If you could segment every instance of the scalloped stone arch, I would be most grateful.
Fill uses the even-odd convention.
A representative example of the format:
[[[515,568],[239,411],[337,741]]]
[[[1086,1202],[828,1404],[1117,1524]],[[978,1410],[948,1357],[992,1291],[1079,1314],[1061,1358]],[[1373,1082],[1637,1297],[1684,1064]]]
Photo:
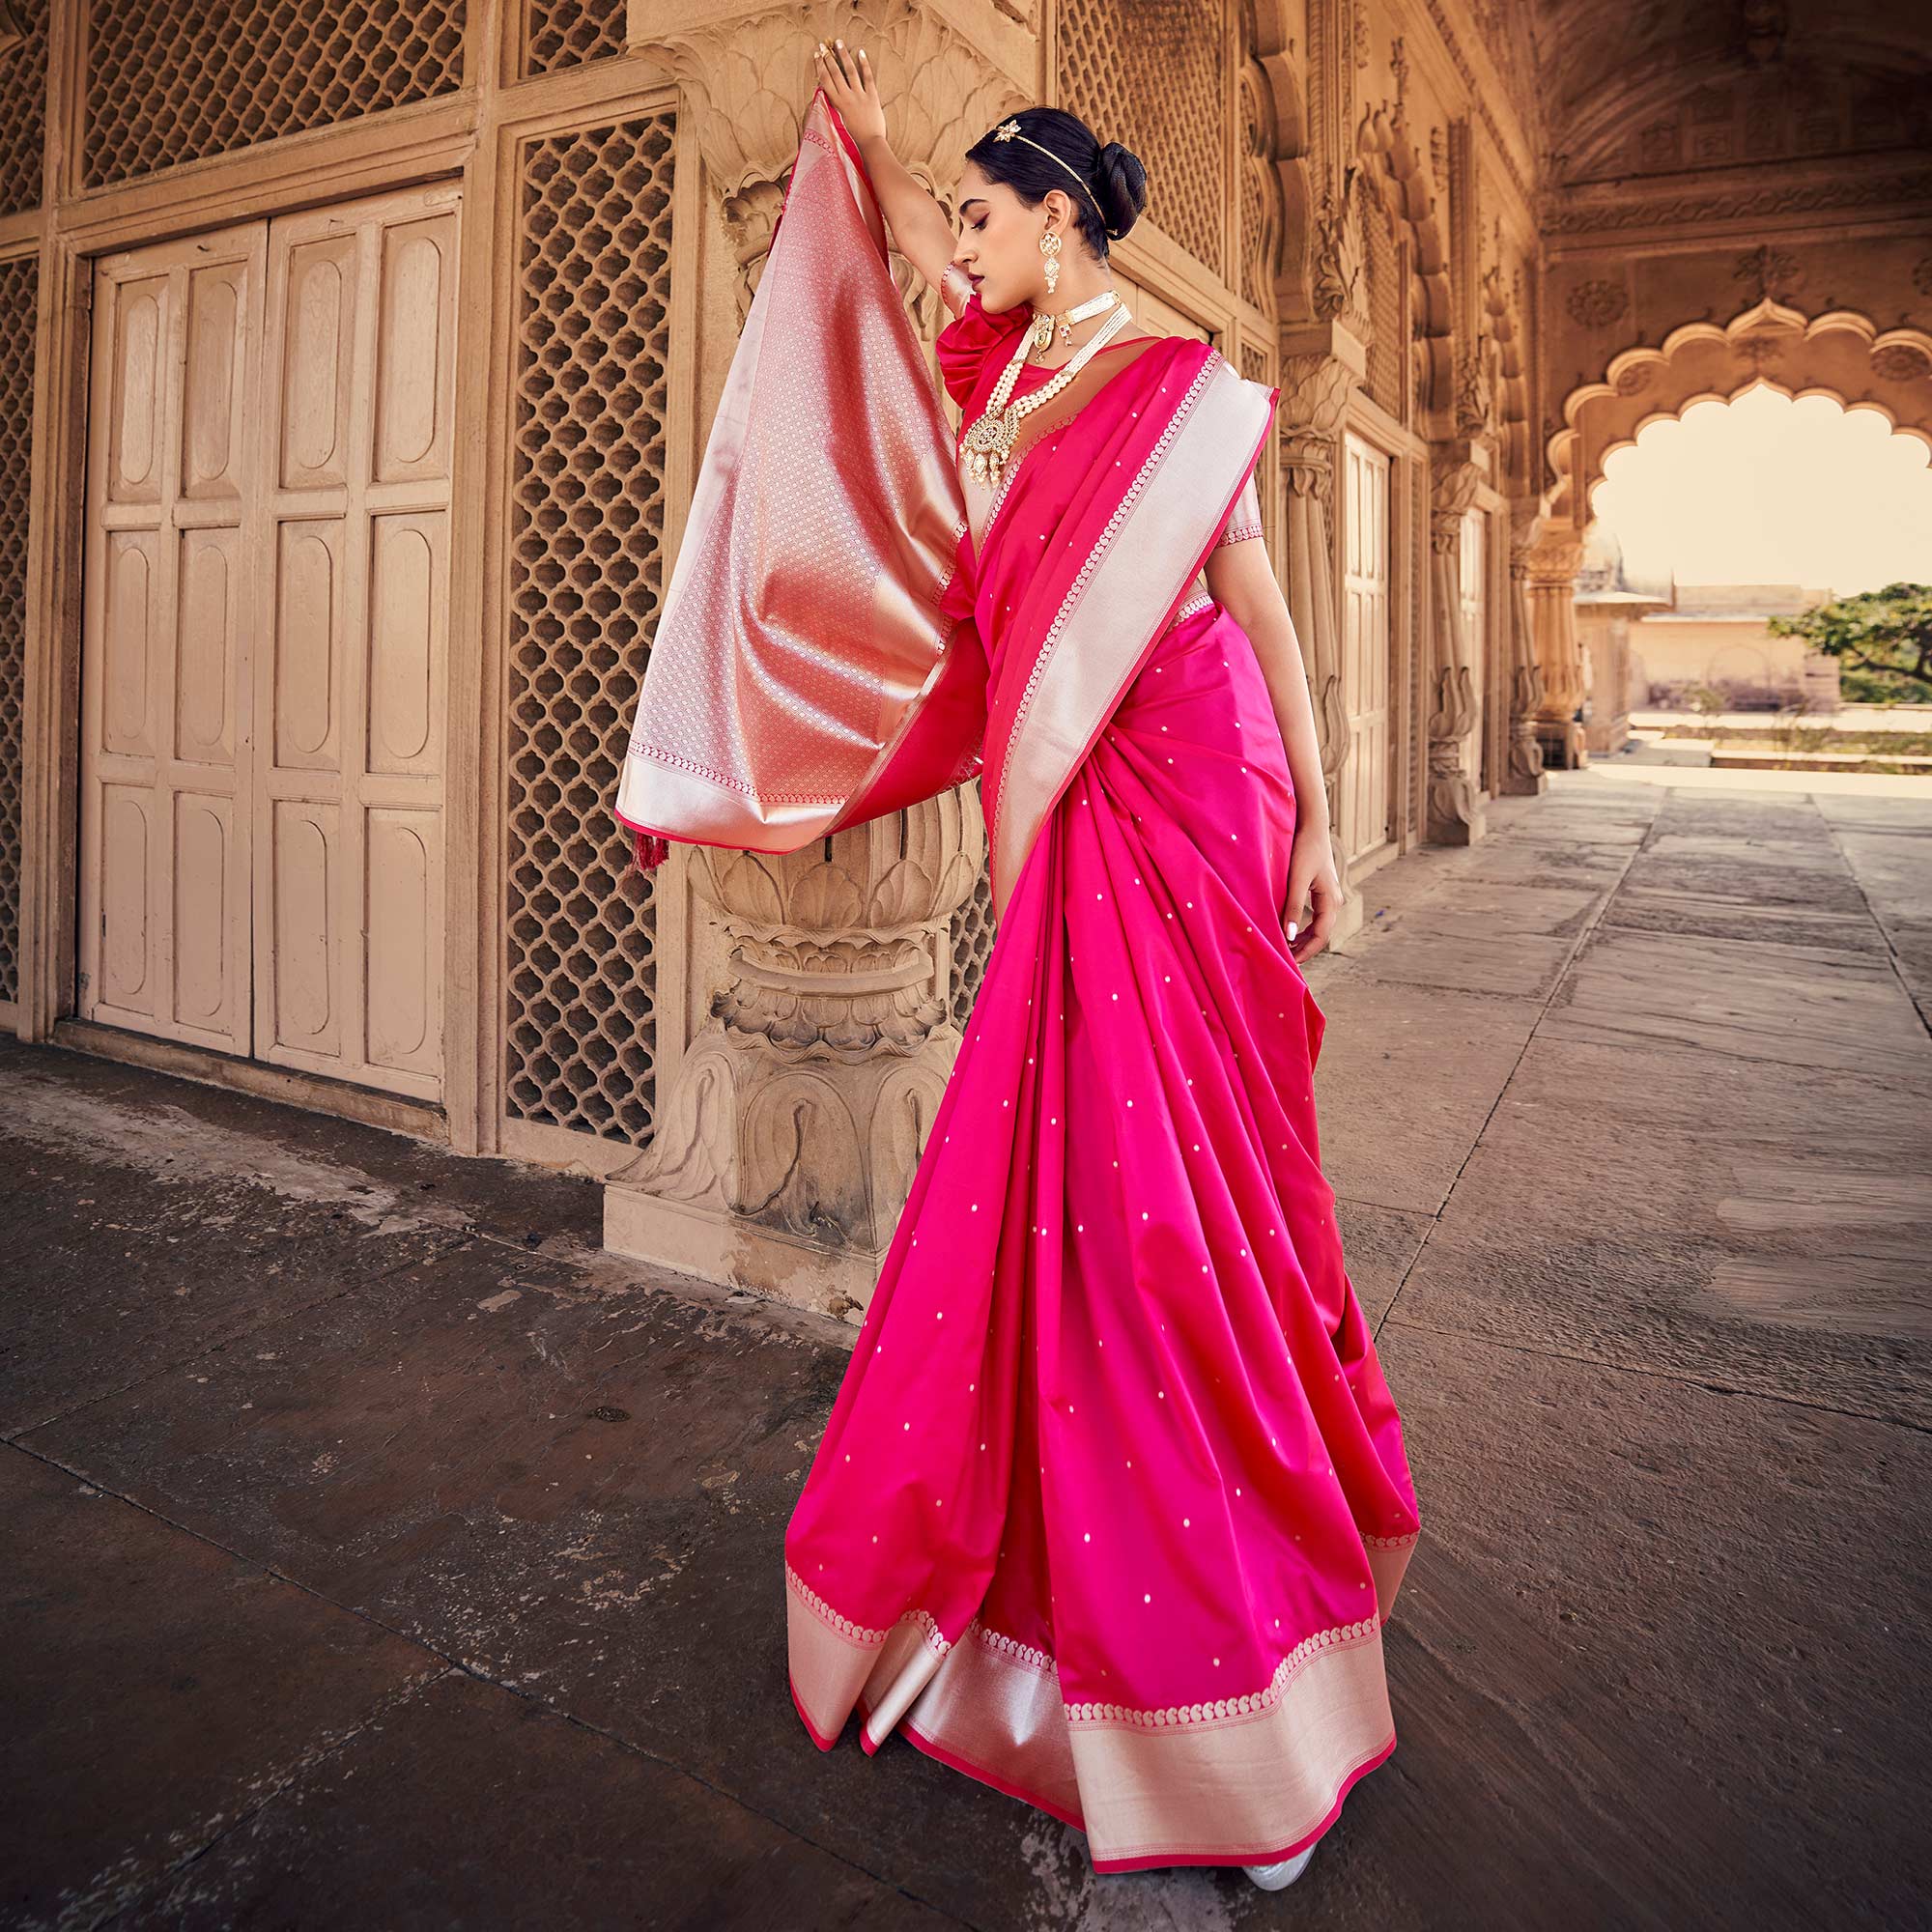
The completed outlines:
[[[1813,316],[1767,298],[1723,323],[1690,322],[1671,330],[1658,347],[1634,345],[1611,355],[1603,378],[1575,387],[1563,405],[1564,425],[1549,438],[1546,453],[1553,475],[1551,523],[1580,533],[1589,525],[1591,500],[1609,454],[1634,443],[1642,430],[1657,421],[1677,419],[1702,400],[1731,401],[1762,384],[1793,399],[1823,394],[1847,410],[1873,410],[1896,432],[1913,437],[1932,450],[1932,335],[1909,326],[1883,329],[1860,312],[1840,308]]]

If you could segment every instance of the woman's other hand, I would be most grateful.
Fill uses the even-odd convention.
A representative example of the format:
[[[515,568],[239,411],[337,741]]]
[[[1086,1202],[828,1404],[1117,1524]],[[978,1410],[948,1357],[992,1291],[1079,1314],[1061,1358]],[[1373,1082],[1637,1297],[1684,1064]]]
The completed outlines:
[[[1327,823],[1315,819],[1296,828],[1292,848],[1289,887],[1283,917],[1291,953],[1300,965],[1324,949],[1344,899]],[[1312,905],[1312,917],[1303,923],[1303,911]]]
[[[886,128],[883,103],[865,50],[848,51],[841,41],[836,41],[830,48],[820,41],[813,58],[818,81],[854,139],[862,141],[874,136],[884,138]]]

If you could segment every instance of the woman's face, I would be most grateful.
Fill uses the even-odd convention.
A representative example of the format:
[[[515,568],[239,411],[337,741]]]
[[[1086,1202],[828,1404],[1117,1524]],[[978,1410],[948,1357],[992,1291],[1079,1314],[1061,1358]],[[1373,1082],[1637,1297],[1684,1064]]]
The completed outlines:
[[[984,308],[993,314],[1044,298],[1043,256],[1038,238],[1050,220],[1061,228],[1064,246],[1078,247],[1077,237],[1053,192],[1037,207],[1028,208],[1008,185],[990,181],[970,161],[961,172],[956,204],[961,230],[953,260],[973,278]]]

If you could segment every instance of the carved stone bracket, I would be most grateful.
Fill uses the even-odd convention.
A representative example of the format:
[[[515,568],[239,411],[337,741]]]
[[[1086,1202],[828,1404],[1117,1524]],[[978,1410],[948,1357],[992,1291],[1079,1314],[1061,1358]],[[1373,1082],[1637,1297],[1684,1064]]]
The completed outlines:
[[[1359,198],[1350,194],[1338,208],[1332,195],[1324,192],[1317,223],[1312,265],[1312,307],[1318,321],[1343,321],[1366,342],[1372,327],[1369,306]]]
[[[718,197],[738,271],[737,304],[740,323],[748,313],[782,202],[782,183],[797,150],[801,116],[813,92],[812,51],[819,39],[862,39],[884,86],[893,152],[945,204],[961,156],[978,137],[1031,97],[990,52],[968,42],[937,10],[875,0],[810,0],[810,4],[721,16],[698,28],[666,33],[651,30],[648,9],[633,5],[631,45],[667,67],[680,85],[712,192]],[[1005,36],[1017,40],[1034,8],[1026,5],[1002,9]],[[919,302],[933,309],[919,319],[928,334],[937,315],[937,293],[923,289]],[[895,263],[895,277],[909,294],[915,280],[908,265]]]

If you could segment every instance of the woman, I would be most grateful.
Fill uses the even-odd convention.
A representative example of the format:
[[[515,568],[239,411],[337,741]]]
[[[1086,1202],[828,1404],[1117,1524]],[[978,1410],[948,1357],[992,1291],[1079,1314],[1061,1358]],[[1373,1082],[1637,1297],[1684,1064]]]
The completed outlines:
[[[1085,1831],[1095,1870],[1237,1862],[1270,1889],[1296,1876],[1352,1783],[1395,1747],[1379,1637],[1420,1526],[1399,1419],[1347,1271],[1317,1142],[1311,1077],[1324,1024],[1299,968],[1324,943],[1339,900],[1310,702],[1293,631],[1262,543],[1255,476],[1279,392],[1245,381],[1208,345],[1134,330],[1111,292],[1105,255],[1146,203],[1140,163],[1054,108],[1013,115],[968,151],[956,257],[951,222],[891,154],[867,56],[825,48],[774,244],[731,368],[647,672],[619,804],[648,864],[668,837],[781,852],[981,773],[998,932],[970,1025],[785,1541],[790,1689],[821,1749],[856,1709],[868,1754],[896,1727],[918,1747]],[[963,424],[955,445],[886,264],[886,232],[950,308],[938,360]]]

